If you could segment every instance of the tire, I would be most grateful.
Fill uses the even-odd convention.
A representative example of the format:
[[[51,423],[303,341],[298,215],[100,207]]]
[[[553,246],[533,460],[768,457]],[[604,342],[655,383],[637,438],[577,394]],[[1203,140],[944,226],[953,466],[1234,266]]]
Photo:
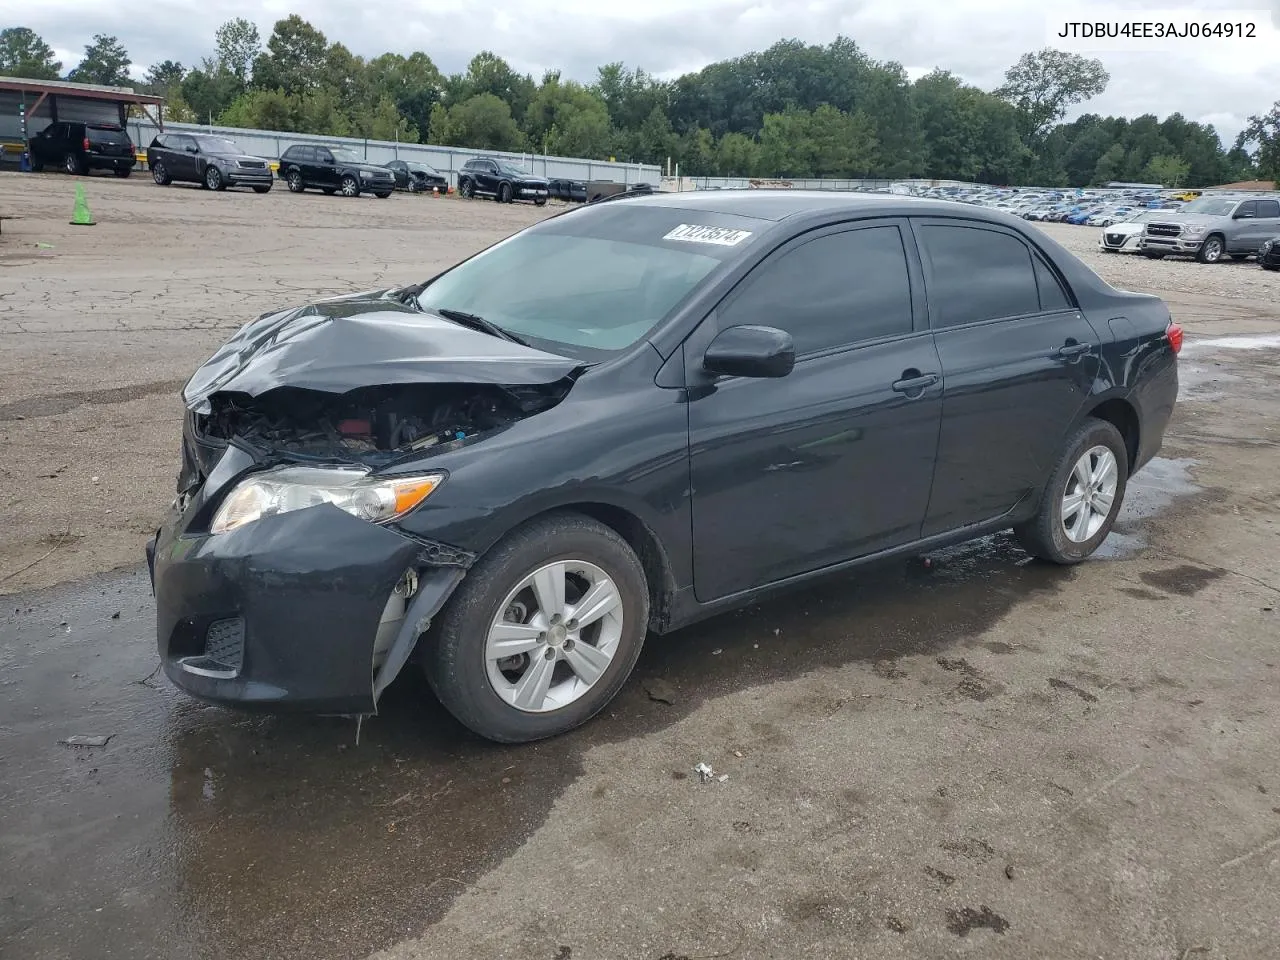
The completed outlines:
[[[474,189],[473,182],[469,179],[463,178],[459,183],[458,191],[464,198],[471,199],[474,194]]]
[[[159,161],[151,166],[151,171],[152,177],[155,183],[162,186],[168,185],[172,183],[172,179],[162,161]]]
[[[1225,242],[1221,234],[1210,234],[1202,243],[1196,254],[1196,259],[1202,263],[1211,264],[1220,262],[1225,254]]]
[[[122,179],[130,177],[132,173],[132,168],[116,168],[114,171],[115,176]]]
[[[210,164],[206,169],[202,179],[202,183],[205,188],[215,192],[224,190],[226,186],[225,180],[220,170],[215,165]]]
[[[496,195],[495,200],[500,203],[508,203],[512,202],[512,197],[513,193],[511,184],[505,182],[500,184]]]
[[[1105,421],[1089,418],[1070,437],[1045,487],[1037,514],[1030,520],[1015,528],[1015,533],[1027,551],[1042,560],[1061,565],[1077,564],[1090,556],[1109,534],[1122,504],[1128,480],[1128,454],[1124,440],[1115,426]],[[1064,516],[1065,501],[1082,484],[1081,475],[1077,471],[1083,464],[1089,464],[1103,481],[1103,493],[1108,489],[1107,476],[1114,481],[1105,515],[1088,509],[1087,500],[1073,516]],[[1094,525],[1092,520],[1103,515],[1101,523]],[[1108,455],[1111,461],[1109,471],[1105,469]]]
[[[540,207],[544,207],[547,203],[547,198],[539,198],[534,201],[535,206]]]
[[[69,152],[64,156],[63,163],[63,168],[65,172],[71,175],[83,175],[87,172],[84,164],[75,152]]]
[[[387,199],[392,195],[390,191],[379,191],[375,192],[375,196],[379,199]]]
[[[31,155],[30,160],[33,172],[39,173],[44,171],[44,160]]]
[[[299,170],[290,170],[286,177],[288,188],[291,192],[299,194],[305,191],[306,188]]]
[[[1154,259],[1163,259],[1167,254],[1160,252],[1154,252],[1143,250],[1142,252],[1147,258]]]
[[[265,194],[270,192],[272,188],[272,184],[266,184],[264,185],[257,185],[253,186],[254,193]]]
[[[358,197],[361,191],[358,181],[354,176],[348,174],[342,177],[340,183],[339,192],[345,197]]]
[[[431,687],[445,707],[464,725],[484,738],[503,743],[527,742],[561,734],[587,721],[613,699],[630,674],[639,655],[647,630],[649,595],[644,570],[634,551],[614,530],[575,512],[541,517],[513,531],[474,565],[436,621],[423,656],[423,667]],[[578,632],[534,632],[548,623],[532,586],[517,587],[556,560],[595,578],[596,587],[607,589],[601,576],[613,584],[616,606]],[[505,623],[525,623],[532,649],[492,661],[488,658],[489,630],[497,625],[500,612]],[[514,706],[518,681],[534,670],[549,670],[541,697],[536,695],[524,708]],[[585,687],[574,667],[574,649],[591,647],[594,655],[584,663],[605,668]],[[563,614],[573,614],[572,605],[589,579],[577,576],[553,581],[569,585]],[[600,658],[598,643],[613,649],[611,658]]]

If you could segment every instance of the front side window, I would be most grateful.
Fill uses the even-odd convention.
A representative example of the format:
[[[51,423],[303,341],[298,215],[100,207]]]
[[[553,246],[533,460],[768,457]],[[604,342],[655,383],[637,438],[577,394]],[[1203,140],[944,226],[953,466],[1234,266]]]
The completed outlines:
[[[734,291],[729,302],[720,310],[719,328],[753,323],[783,329],[792,335],[798,357],[881,337],[908,334],[912,329],[912,300],[907,263],[900,228],[888,225],[850,230],[816,237],[789,248],[761,263]]]
[[[364,162],[363,158],[355,150],[345,147],[333,147],[328,151],[334,160],[341,163],[359,163]]]
[[[1252,201],[1248,201],[1239,205],[1235,212],[1234,217],[1238,219],[1251,219],[1256,217],[1256,204]]]
[[[936,328],[1036,313],[1040,311],[1040,296],[1030,251],[1024,243],[1009,234],[974,226],[928,224],[920,228],[931,317]]]

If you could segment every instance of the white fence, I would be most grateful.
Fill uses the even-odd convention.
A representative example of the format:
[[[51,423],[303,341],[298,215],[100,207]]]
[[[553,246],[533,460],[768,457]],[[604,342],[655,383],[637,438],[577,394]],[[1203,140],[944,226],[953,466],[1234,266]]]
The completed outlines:
[[[372,163],[386,163],[396,159],[426,163],[449,177],[451,184],[456,185],[456,171],[469,159],[479,156],[501,157],[549,179],[606,180],[629,184],[644,183],[659,186],[661,170],[656,166],[490,151],[479,151],[457,147],[401,143],[344,137],[328,137],[279,131],[254,130],[204,125],[166,122],[165,133],[211,133],[233,139],[247,154],[275,160],[292,144],[338,144],[351,147]],[[131,117],[128,123],[129,132],[140,150],[144,150],[159,131],[147,118]]]
[[[787,188],[799,190],[860,191],[889,188],[899,184],[908,188],[949,187],[980,187],[984,185],[951,180],[909,179],[894,180],[873,178],[853,179],[813,178],[783,178],[683,176],[678,178],[663,178],[664,188],[673,191],[766,188]]]

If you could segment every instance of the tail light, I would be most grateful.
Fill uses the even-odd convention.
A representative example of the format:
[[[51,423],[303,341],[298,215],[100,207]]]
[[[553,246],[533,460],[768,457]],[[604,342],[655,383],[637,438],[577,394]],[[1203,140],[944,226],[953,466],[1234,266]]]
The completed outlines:
[[[1183,343],[1183,330],[1181,326],[1175,322],[1170,322],[1166,330],[1166,337],[1175,355],[1180,353]]]
[[[83,140],[83,150],[87,152],[90,150],[90,139],[86,136]]]

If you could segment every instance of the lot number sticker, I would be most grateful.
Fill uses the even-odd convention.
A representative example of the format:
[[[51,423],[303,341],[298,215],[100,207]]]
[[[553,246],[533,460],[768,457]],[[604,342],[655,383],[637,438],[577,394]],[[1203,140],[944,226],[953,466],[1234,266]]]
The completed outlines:
[[[727,246],[735,246],[747,239],[753,234],[749,231],[710,226],[680,224],[663,237],[664,240],[673,240]]]

